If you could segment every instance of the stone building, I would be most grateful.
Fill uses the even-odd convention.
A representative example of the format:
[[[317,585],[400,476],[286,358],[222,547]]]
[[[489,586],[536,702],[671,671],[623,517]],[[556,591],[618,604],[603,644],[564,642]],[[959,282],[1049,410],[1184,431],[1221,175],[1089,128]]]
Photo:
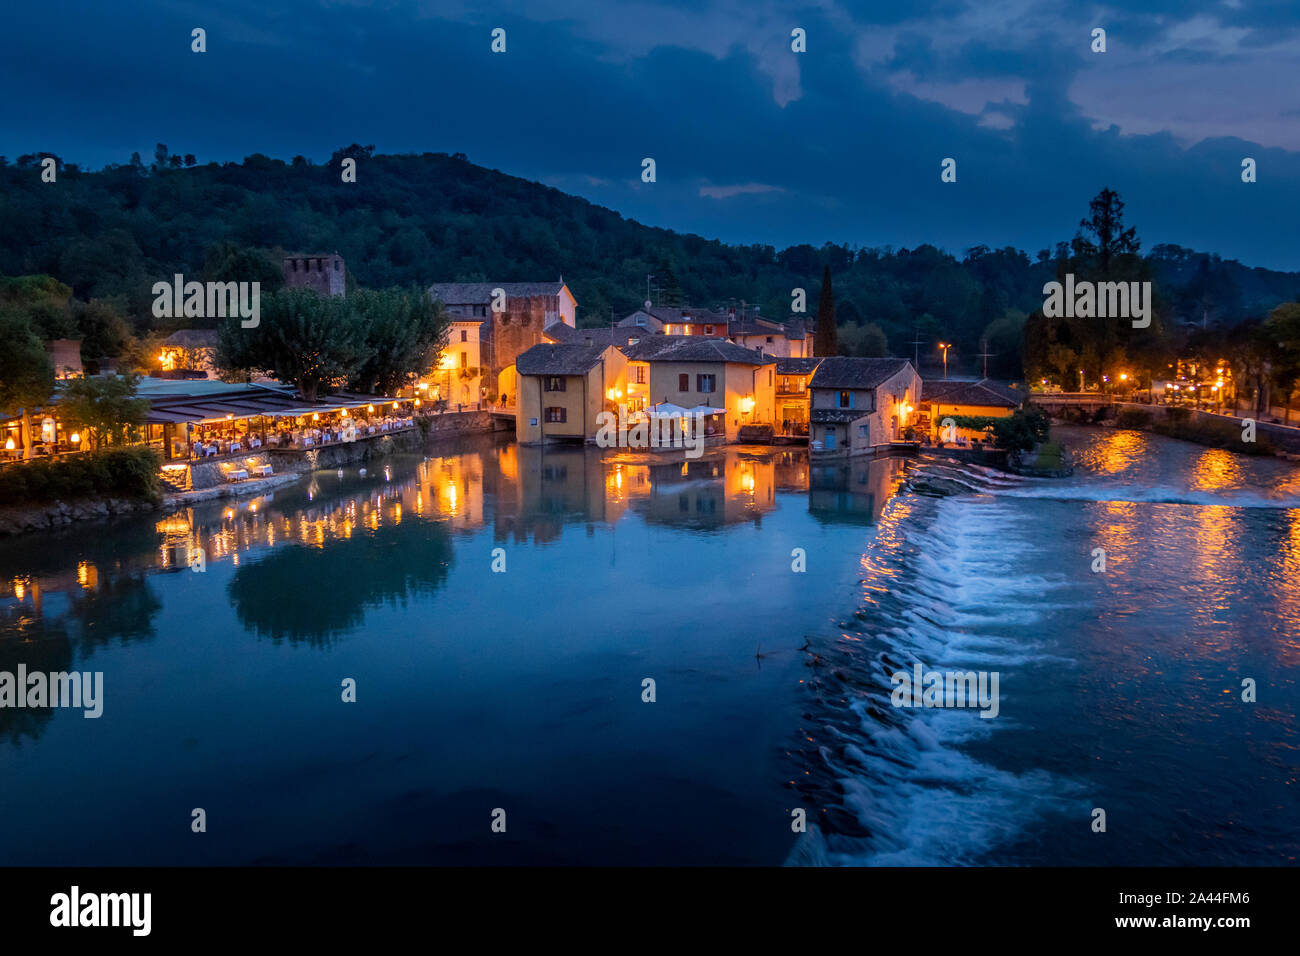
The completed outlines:
[[[343,258],[336,253],[285,256],[282,263],[283,274],[286,286],[292,288],[307,288],[312,289],[322,295],[341,296],[345,294],[346,282],[346,270]]]

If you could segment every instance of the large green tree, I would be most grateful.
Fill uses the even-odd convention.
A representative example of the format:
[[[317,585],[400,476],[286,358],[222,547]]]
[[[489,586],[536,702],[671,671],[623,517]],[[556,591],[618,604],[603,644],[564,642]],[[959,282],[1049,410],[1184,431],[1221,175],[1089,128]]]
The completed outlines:
[[[131,440],[134,431],[144,424],[150,406],[148,400],[137,396],[138,375],[87,377],[68,380],[62,392],[59,408],[65,427],[81,431],[96,450],[112,445],[121,445]]]
[[[0,306],[0,413],[12,413],[21,410],[24,457],[30,457],[33,448],[31,410],[46,403],[53,391],[55,383],[54,369],[49,357],[26,316]]]
[[[259,325],[246,329],[239,317],[227,318],[220,327],[216,364],[227,371],[260,373],[295,386],[306,400],[311,400],[342,387],[372,355],[372,348],[366,344],[364,327],[358,312],[348,298],[340,296],[323,296],[310,289],[288,288],[261,298]]]
[[[362,330],[362,343],[368,356],[349,377],[349,388],[366,393],[393,395],[427,367],[446,342],[450,321],[441,304],[431,299],[425,291],[417,289],[407,291],[392,288],[381,290],[357,290],[350,298]]]

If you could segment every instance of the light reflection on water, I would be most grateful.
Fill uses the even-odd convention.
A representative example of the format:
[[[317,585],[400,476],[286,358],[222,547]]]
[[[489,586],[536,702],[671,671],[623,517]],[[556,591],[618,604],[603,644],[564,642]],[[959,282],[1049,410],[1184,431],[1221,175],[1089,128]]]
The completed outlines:
[[[100,723],[49,713],[0,714],[0,771],[27,784],[0,794],[0,863],[151,862],[482,862],[489,849],[456,829],[484,800],[536,807],[507,862],[779,862],[789,849],[788,807],[810,806],[837,862],[1177,863],[1294,860],[1295,720],[1300,624],[1300,488],[1294,467],[1131,432],[1062,429],[1079,469],[1066,481],[1016,480],[964,470],[975,492],[939,500],[897,491],[911,464],[890,460],[811,465],[802,450],[725,448],[697,460],[471,441],[448,453],[317,473],[271,494],[0,545],[0,669],[19,658],[49,669],[103,667],[117,691]],[[1002,671],[1003,719],[900,720],[879,677],[910,659]],[[186,857],[147,823],[191,791],[228,789],[225,812],[245,836]],[[1078,837],[1070,813],[1100,798],[1144,824],[1142,835],[1103,844]],[[114,821],[120,834],[89,850],[64,832],[69,817]],[[360,674],[364,720],[338,710],[339,675]],[[1241,675],[1256,676],[1265,692],[1252,710],[1234,703]],[[640,680],[653,673],[667,693],[654,711],[640,705]],[[493,548],[506,549],[508,574],[490,573]],[[808,574],[790,573],[793,549],[807,551]],[[186,570],[194,547],[207,555],[204,575]],[[1091,572],[1096,547],[1107,551],[1106,573]],[[308,818],[295,809],[304,793],[316,809]],[[99,788],[94,807],[70,796]]]

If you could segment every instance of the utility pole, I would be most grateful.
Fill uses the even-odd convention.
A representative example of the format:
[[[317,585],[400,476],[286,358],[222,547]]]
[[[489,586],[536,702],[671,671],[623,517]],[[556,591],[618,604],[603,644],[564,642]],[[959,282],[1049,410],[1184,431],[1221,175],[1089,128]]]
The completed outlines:
[[[919,336],[919,329],[915,330],[916,336],[914,340],[914,368],[919,375],[919,345],[923,343]]]
[[[651,281],[654,276],[651,274],[647,274],[647,286],[646,301],[649,302],[651,301]]]
[[[988,379],[987,370],[987,358],[998,353],[987,353],[987,340],[983,340],[981,343],[983,350],[980,354],[983,359],[983,378]]]
[[[947,380],[948,376],[947,364],[948,350],[953,346],[949,343],[939,342],[938,347],[943,350],[943,359],[944,379]]]

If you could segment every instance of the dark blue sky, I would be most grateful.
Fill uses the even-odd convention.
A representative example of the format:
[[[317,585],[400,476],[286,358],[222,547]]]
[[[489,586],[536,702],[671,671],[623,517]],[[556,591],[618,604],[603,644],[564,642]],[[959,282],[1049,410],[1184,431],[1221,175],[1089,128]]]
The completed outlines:
[[[1059,2],[927,0],[880,3],[678,2],[365,2],[318,0],[90,4],[54,0],[7,8],[0,55],[6,106],[0,118],[0,155],[48,150],[91,167],[151,154],[156,141],[205,161],[238,159],[253,152],[323,161],[340,144],[373,142],[380,152],[464,152],[475,162],[556,186],[648,223],[737,242],[938,245],[958,253],[977,243],[1037,249],[1072,235],[1090,197],[1106,184],[1120,191],[1145,247],[1169,241],[1263,266],[1300,270],[1300,5],[1293,0],[1142,0],[1116,5]],[[1258,162],[1258,183],[1242,184],[1239,164],[1248,155]],[[193,27],[207,29],[208,53],[189,52]],[[957,183],[940,183],[942,158],[958,160]],[[640,183],[642,158],[657,160],[658,183]],[[1090,52],[1092,28],[1107,29],[1107,53]],[[806,29],[808,52],[791,53],[790,30]],[[507,53],[490,52],[492,28],[507,30]]]

